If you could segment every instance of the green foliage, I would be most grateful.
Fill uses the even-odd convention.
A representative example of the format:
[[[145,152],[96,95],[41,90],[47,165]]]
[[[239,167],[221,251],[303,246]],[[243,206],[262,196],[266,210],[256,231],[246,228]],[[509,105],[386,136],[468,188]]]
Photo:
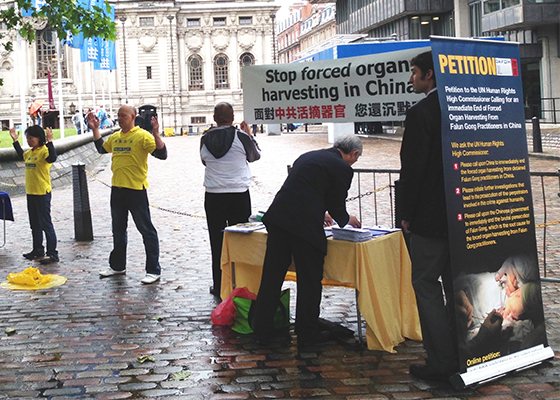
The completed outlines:
[[[48,25],[56,31],[60,40],[66,38],[66,32],[69,31],[75,34],[81,31],[86,38],[97,36],[111,40],[115,40],[116,36],[116,32],[115,23],[110,21],[110,4],[105,0],[103,7],[94,6],[92,10],[81,7],[75,0],[50,0],[44,4],[40,10],[33,9],[33,13],[31,18],[44,18],[48,20]],[[20,9],[32,9],[30,0],[15,0],[15,6],[0,11],[0,22],[4,23],[8,29],[18,29],[23,38],[31,42],[35,39],[35,31],[30,23],[30,18],[21,16]],[[12,47],[10,42],[4,47],[9,51],[8,46]]]

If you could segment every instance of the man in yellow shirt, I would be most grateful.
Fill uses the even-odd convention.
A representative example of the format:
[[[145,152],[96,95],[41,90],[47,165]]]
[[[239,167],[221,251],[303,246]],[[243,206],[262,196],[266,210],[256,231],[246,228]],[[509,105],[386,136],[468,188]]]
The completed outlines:
[[[145,284],[150,284],[160,280],[161,268],[159,264],[159,244],[157,232],[151,221],[148,199],[146,190],[148,186],[147,176],[148,168],[147,158],[150,153],[156,158],[167,159],[167,150],[165,144],[159,134],[159,124],[156,116],[152,118],[153,134],[135,125],[136,109],[128,105],[122,105],[118,111],[118,120],[121,130],[110,136],[107,141],[103,140],[99,131],[100,120],[91,112],[88,116],[88,124],[92,129],[95,146],[100,154],[112,153],[112,171],[111,208],[113,239],[113,249],[109,258],[109,267],[99,272],[101,277],[105,277],[126,274],[126,259],[128,212],[132,214],[136,227],[142,235],[146,253],[146,275],[141,282]]]

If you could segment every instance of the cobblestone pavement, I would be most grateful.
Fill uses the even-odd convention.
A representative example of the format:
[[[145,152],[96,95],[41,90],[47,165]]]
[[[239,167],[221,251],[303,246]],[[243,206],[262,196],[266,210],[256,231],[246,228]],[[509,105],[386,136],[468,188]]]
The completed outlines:
[[[60,263],[40,268],[43,273],[55,273],[69,278],[66,284],[49,290],[31,291],[0,290],[0,399],[168,399],[328,398],[333,399],[381,399],[446,398],[539,399],[560,398],[560,365],[558,358],[531,369],[508,376],[481,387],[457,392],[447,385],[418,380],[408,374],[408,364],[424,359],[421,343],[408,340],[399,346],[395,354],[364,350],[349,350],[333,342],[298,353],[294,337],[291,345],[277,343],[269,347],[258,346],[250,337],[239,337],[226,328],[213,327],[209,315],[218,303],[208,292],[210,281],[210,254],[205,222],[203,208],[203,168],[198,155],[199,137],[165,137],[169,152],[168,161],[150,160],[149,195],[152,205],[184,214],[152,209],[153,220],[161,238],[162,282],[147,286],[139,284],[144,272],[144,252],[141,237],[132,225],[129,231],[128,274],[100,280],[98,270],[106,266],[112,243],[110,226],[109,197],[110,189],[99,181],[88,178],[94,237],[93,242],[75,242],[72,187],[57,189],[53,194],[52,214],[59,242]],[[253,164],[254,184],[251,190],[254,211],[266,209],[286,176],[286,168],[301,152],[328,146],[325,134],[294,134],[278,136],[257,136],[263,151],[263,159]],[[7,222],[8,243],[0,250],[0,281],[10,272],[18,272],[33,264],[23,259],[22,253],[30,250],[31,240],[24,197],[13,197],[15,223]],[[356,329],[354,292],[343,288],[325,288],[321,316]],[[364,154],[355,168],[398,168],[399,141],[366,139]],[[549,342],[558,349],[560,326],[558,284],[543,283]],[[559,165],[555,159],[531,159],[531,166],[540,170],[555,171]],[[557,268],[560,246],[555,242],[548,257],[551,274]],[[109,155],[103,166],[93,173],[103,182],[110,182]],[[551,181],[552,193],[556,197],[558,181]],[[15,329],[15,334],[5,334],[7,328]],[[143,363],[141,356],[152,356]]]

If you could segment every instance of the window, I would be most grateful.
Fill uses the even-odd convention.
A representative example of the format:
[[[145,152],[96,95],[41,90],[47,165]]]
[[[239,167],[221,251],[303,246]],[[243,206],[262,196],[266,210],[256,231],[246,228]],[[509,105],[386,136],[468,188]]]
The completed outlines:
[[[229,74],[228,63],[229,61],[226,55],[222,54],[215,56],[214,65],[215,89],[229,89],[230,85],[229,84]]]
[[[255,60],[253,55],[250,53],[244,53],[239,57],[240,69],[241,69],[246,66],[250,66],[255,64]],[[241,79],[240,77],[241,87],[242,89],[242,84]]]
[[[146,79],[152,79],[152,68],[151,66],[147,66],[146,69]]]
[[[254,56],[250,53],[243,53],[240,58],[240,66],[242,67],[247,66],[254,65]]]
[[[485,0],[484,3],[484,14],[488,14],[497,11],[507,8],[515,6],[521,4],[521,0]]]
[[[139,20],[141,28],[143,26],[154,26],[154,17],[140,17]]]
[[[481,2],[477,2],[470,4],[470,35],[473,37],[478,37],[482,36],[481,21],[482,17],[481,16]]]
[[[252,17],[250,16],[248,17],[239,17],[239,24],[242,25],[252,25]]]
[[[50,68],[51,77],[56,77],[58,73],[58,67],[56,47],[56,36],[53,30],[48,28],[37,32],[36,38],[37,48],[37,79],[47,79],[48,75],[48,71]],[[64,53],[64,49],[61,45],[61,52],[60,57],[61,61],[62,77],[67,79],[67,72],[64,60],[65,56]]]
[[[216,26],[225,26],[226,24],[226,18],[224,17],[214,17],[213,20],[213,25]]]
[[[203,78],[202,59],[198,55],[194,55],[189,58],[188,62],[189,74],[189,90],[203,90],[204,88]]]
[[[206,117],[204,116],[195,116],[191,117],[191,124],[206,124]]]
[[[187,20],[187,27],[196,27],[200,26],[200,19],[198,18],[190,18],[188,19]]]

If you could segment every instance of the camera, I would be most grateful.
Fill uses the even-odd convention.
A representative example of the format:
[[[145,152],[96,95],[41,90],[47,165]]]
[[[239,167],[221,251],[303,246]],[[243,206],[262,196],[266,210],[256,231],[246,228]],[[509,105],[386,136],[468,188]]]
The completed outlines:
[[[151,120],[153,116],[157,117],[157,108],[152,105],[145,105],[138,107],[138,114],[135,118],[135,126],[139,126],[149,132],[153,134],[153,129]]]

